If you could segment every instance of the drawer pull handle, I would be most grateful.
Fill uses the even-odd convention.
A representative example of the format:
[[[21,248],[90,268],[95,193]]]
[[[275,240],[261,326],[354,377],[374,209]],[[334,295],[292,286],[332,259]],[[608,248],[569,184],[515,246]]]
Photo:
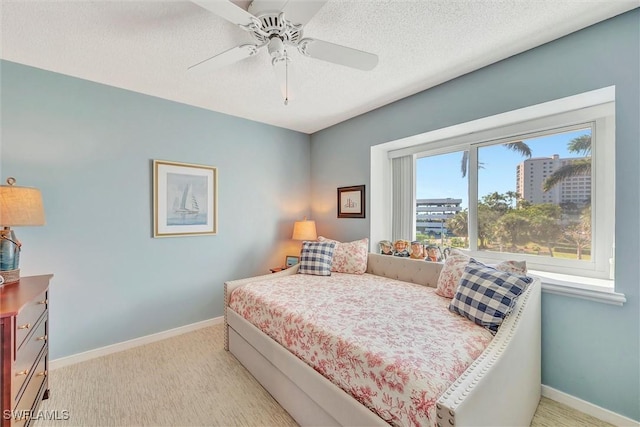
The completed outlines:
[[[47,339],[47,335],[45,335],[43,336],[38,337],[37,336],[36,341],[46,341]]]
[[[25,370],[17,372],[15,375],[17,376],[26,375],[24,376],[28,375],[29,371],[30,370],[26,369]]]
[[[45,371],[37,373],[36,376],[40,377],[45,376],[47,375],[47,371],[45,369]]]
[[[48,303],[48,299],[43,299],[45,300],[38,301],[38,304],[46,305]]]
[[[31,327],[30,323],[28,323],[17,327],[17,329],[21,330],[24,329],[29,329]]]

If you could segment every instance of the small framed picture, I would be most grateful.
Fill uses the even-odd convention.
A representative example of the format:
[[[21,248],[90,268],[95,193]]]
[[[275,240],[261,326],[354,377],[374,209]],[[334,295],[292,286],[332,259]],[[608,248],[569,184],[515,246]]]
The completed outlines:
[[[285,266],[288,268],[293,266],[299,263],[299,258],[300,257],[296,256],[287,255],[285,261]]]
[[[360,186],[341,187],[337,189],[337,218],[365,218],[365,185],[358,185]]]
[[[217,168],[209,166],[158,160],[153,160],[153,221],[154,225],[153,237],[185,236],[192,235],[213,235],[217,233]]]

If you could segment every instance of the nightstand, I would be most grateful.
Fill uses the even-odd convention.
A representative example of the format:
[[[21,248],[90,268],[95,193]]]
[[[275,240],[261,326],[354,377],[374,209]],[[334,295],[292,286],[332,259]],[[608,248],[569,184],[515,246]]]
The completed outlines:
[[[270,269],[270,272],[273,273],[279,272],[287,269],[287,267],[275,267]]]

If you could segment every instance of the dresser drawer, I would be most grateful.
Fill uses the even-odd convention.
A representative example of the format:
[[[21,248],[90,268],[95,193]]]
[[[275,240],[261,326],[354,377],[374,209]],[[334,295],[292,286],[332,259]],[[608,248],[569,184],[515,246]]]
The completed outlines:
[[[43,384],[48,374],[46,370],[46,360],[47,354],[46,352],[41,355],[42,357],[39,359],[30,379],[17,405],[16,404],[15,414],[27,414],[34,410],[34,406],[41,390]],[[12,427],[27,425],[28,421],[26,418],[19,420],[14,420]]]
[[[16,321],[16,349],[20,348],[31,330],[35,327],[38,320],[47,308],[48,304],[47,297],[47,292],[44,292],[25,305],[17,316]]]
[[[22,346],[18,351],[14,367],[14,380],[12,386],[12,395],[17,402],[20,392],[26,380],[31,374],[35,367],[34,366],[41,351],[46,345],[47,341],[46,330],[46,316],[36,326],[32,334],[28,336]]]
[[[48,318],[48,295],[49,285],[52,275],[40,275],[38,276],[23,276],[18,283],[3,287],[0,292],[0,411],[0,427],[30,427],[35,424],[36,419],[29,419],[38,408],[43,397],[48,395],[48,378],[47,374],[48,348],[47,332],[49,327]]]

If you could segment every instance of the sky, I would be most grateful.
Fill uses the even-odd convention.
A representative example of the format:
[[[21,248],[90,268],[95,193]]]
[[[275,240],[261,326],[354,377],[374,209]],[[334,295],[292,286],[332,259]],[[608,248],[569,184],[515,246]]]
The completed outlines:
[[[462,178],[461,169],[462,151],[452,153],[416,159],[416,199],[433,198],[458,198],[463,200],[462,207],[468,208],[468,199],[467,178]],[[516,166],[526,159],[521,154],[506,148],[501,144],[491,146],[481,147],[478,152],[479,160],[485,166],[479,170],[478,189],[479,198],[493,192],[503,193],[516,190]],[[524,140],[532,151],[532,158],[541,157],[551,157],[556,154],[563,158],[580,156],[568,152],[566,148],[569,141],[579,136],[590,133],[590,129],[584,129],[575,131]]]

